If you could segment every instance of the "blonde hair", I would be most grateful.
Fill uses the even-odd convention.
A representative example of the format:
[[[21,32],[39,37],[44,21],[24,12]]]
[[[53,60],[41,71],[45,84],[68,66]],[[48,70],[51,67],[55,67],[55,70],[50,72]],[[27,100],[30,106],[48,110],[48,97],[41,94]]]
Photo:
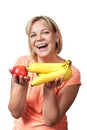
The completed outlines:
[[[49,25],[50,29],[52,29],[54,33],[55,31],[55,33],[58,32],[59,34],[59,40],[57,44],[56,42],[56,52],[59,54],[61,52],[62,48],[62,36],[58,26],[55,21],[51,18],[47,16],[37,16],[33,17],[27,24],[26,27],[26,33],[28,36],[28,38],[31,30],[31,26],[32,28],[33,23],[41,19],[45,20],[48,25]],[[29,47],[31,55],[31,56],[35,57],[37,55],[33,52],[32,51],[32,50],[30,46],[30,45],[29,43]]]

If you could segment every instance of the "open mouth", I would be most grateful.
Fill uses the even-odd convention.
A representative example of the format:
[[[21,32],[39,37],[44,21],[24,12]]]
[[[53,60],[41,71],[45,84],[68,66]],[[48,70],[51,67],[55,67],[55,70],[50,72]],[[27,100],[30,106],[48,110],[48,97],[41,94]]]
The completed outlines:
[[[44,48],[48,46],[48,44],[44,43],[42,44],[38,44],[37,47],[39,49]]]

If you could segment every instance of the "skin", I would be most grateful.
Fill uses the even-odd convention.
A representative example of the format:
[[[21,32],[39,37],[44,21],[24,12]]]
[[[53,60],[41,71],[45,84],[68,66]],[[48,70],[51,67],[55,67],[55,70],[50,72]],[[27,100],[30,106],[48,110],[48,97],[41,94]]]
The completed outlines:
[[[63,77],[60,79],[56,79],[52,82],[48,83],[44,83],[43,90],[43,103],[42,112],[46,125],[51,127],[51,126],[55,125],[58,121],[60,121],[63,116],[70,107],[74,101],[75,97],[76,98],[79,88],[80,84],[77,84],[72,86],[68,86],[61,89],[57,97],[55,97],[55,93],[54,88],[59,86],[63,81]],[[55,48],[55,43],[58,42],[59,36],[58,32],[55,33],[52,31],[44,20],[39,20],[35,22],[34,22],[32,26],[31,31],[29,35],[29,42],[32,49],[36,54],[37,56],[37,62],[64,62],[65,60],[58,56],[57,56]],[[16,75],[13,75],[11,81],[11,94],[9,103],[8,107],[11,112],[13,117],[18,118],[22,115],[26,107],[26,97],[28,88],[28,84],[30,79],[29,77],[24,77],[24,79],[21,75],[18,82]],[[37,46],[40,45],[45,43],[47,45],[46,47],[39,49],[38,50]],[[22,98],[22,103],[21,101]]]

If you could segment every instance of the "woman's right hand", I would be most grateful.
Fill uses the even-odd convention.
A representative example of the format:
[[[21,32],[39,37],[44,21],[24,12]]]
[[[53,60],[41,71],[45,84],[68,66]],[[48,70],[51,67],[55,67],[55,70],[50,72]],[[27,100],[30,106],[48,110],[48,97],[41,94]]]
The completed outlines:
[[[15,82],[17,85],[21,85],[23,87],[28,87],[28,84],[30,80],[30,77],[28,76],[21,76],[23,75],[18,76],[15,74],[12,75],[11,85],[14,86]]]
[[[11,81],[12,87],[15,83],[20,85],[23,86],[28,86],[29,80],[30,82],[30,77],[28,76],[21,76],[23,75],[17,76],[16,74],[12,74],[12,69],[9,69],[9,71],[12,75],[12,80]]]
[[[8,106],[9,109],[14,118],[18,118],[22,115],[25,110],[26,106],[26,98],[27,94],[28,86],[30,79],[30,77],[29,76],[25,76],[23,77],[22,75],[18,76],[15,74],[13,74],[11,80],[11,89],[10,98]]]

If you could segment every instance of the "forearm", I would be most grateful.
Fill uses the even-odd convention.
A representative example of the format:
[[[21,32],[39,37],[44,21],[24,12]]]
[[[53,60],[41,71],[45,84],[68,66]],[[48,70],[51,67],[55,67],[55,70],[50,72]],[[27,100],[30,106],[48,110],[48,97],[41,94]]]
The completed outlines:
[[[26,86],[24,86],[24,87],[20,85],[18,86],[14,85],[16,86],[12,86],[11,91],[11,93],[8,107],[11,112],[12,115],[16,118],[20,117],[24,110],[26,105],[26,99],[27,91],[28,87]]]
[[[58,121],[59,115],[59,111],[56,99],[55,92],[54,88],[50,88],[44,87],[43,100],[43,116],[45,121],[48,126],[52,126],[53,125]]]

